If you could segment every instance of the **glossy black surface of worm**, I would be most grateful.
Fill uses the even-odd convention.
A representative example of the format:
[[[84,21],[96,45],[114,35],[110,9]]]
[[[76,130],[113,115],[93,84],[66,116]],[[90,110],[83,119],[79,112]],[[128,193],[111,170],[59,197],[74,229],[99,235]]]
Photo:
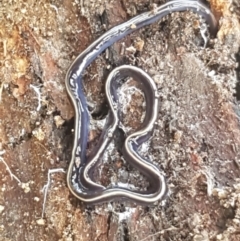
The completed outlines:
[[[106,83],[106,95],[109,103],[110,109],[107,119],[107,123],[103,131],[97,147],[93,152],[87,161],[86,154],[87,144],[89,129],[89,114],[85,96],[83,90],[82,76],[85,69],[108,47],[117,41],[136,30],[153,23],[173,12],[190,10],[203,17],[208,25],[210,34],[215,36],[217,29],[217,21],[207,6],[196,0],[175,0],[166,3],[149,12],[143,13],[109,30],[95,41],[84,51],[77,57],[68,70],[66,77],[66,87],[73,104],[75,111],[75,134],[71,160],[68,171],[67,178],[68,186],[73,195],[82,201],[89,203],[99,203],[112,200],[118,198],[126,198],[142,204],[151,204],[163,198],[167,191],[167,187],[164,176],[157,167],[140,156],[138,149],[142,144],[150,138],[157,117],[158,107],[157,89],[152,79],[141,69],[131,66],[122,66],[117,68],[110,73]],[[147,106],[147,112],[143,123],[141,129],[126,138],[123,150],[123,154],[127,160],[149,178],[152,188],[145,192],[140,192],[118,187],[111,187],[107,188],[93,181],[90,175],[91,170],[101,158],[113,135],[119,123],[118,110],[118,98],[116,90],[116,84],[120,78],[126,77],[126,73],[135,78],[143,86],[143,90]]]

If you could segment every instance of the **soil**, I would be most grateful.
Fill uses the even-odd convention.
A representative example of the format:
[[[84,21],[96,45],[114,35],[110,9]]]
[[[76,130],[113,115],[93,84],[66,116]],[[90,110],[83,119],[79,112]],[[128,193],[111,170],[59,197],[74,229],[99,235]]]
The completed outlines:
[[[82,1],[30,0],[2,0],[0,4],[0,216],[0,241],[29,241],[33,240],[50,241],[134,241],[180,241],[235,241],[240,240],[240,130],[239,122],[240,110],[240,11],[238,0],[209,0],[208,3],[219,22],[219,29],[217,35],[209,41],[206,49],[199,30],[201,23],[199,16],[190,12],[175,13],[162,21],[141,29],[114,44],[93,62],[84,75],[85,94],[91,110],[91,123],[89,137],[88,154],[94,148],[101,133],[108,109],[104,91],[105,79],[113,68],[122,64],[131,64],[141,68],[152,76],[158,88],[160,104],[158,121],[151,139],[140,150],[141,154],[153,162],[166,176],[168,192],[165,198],[151,206],[141,206],[129,201],[117,200],[99,205],[88,206],[72,196],[66,185],[66,173],[71,156],[74,134],[74,110],[66,91],[65,76],[69,66],[78,54],[109,29],[142,12],[150,10],[165,1],[127,0]],[[134,80],[125,82],[121,87],[122,121],[124,128],[116,133],[103,158],[100,169],[95,173],[95,178],[106,186],[117,183],[139,190],[146,190],[149,185],[148,180],[122,158],[121,149],[125,136],[139,128],[145,113],[144,96]]]

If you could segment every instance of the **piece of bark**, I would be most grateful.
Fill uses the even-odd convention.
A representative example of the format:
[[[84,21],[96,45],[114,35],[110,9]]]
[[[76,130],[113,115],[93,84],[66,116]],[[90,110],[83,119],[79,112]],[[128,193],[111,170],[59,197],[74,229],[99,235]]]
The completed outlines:
[[[84,80],[87,99],[94,107],[94,120],[91,128],[89,150],[95,145],[101,132],[102,120],[106,115],[106,109],[104,92],[104,80],[113,67],[125,63],[133,64],[142,68],[153,77],[158,87],[160,98],[159,119],[151,142],[140,151],[149,158],[166,174],[169,192],[165,200],[150,207],[144,207],[128,202],[117,202],[88,207],[72,196],[66,186],[65,174],[59,173],[52,175],[43,218],[42,216],[43,194],[41,190],[47,182],[48,169],[63,167],[66,171],[70,158],[73,136],[73,109],[66,92],[64,80],[66,72],[73,59],[95,39],[108,29],[143,11],[154,8],[153,3],[158,1],[131,0],[117,1],[60,1],[18,1],[13,3],[3,0],[0,7],[0,61],[1,65],[0,78],[0,203],[0,241],[21,240],[60,240],[65,241],[112,240],[187,240],[239,240],[240,204],[239,196],[240,154],[239,104],[235,97],[236,75],[240,37],[238,12],[239,8],[236,1],[231,5],[228,1],[210,0],[211,7],[220,20],[220,27],[217,38],[209,43],[208,48],[202,49],[203,42],[198,30],[200,22],[197,16],[188,12],[175,14],[166,20],[135,32],[112,46],[104,53],[87,69]],[[148,181],[122,159],[119,145],[123,140],[123,134],[119,132],[104,156],[101,173],[96,172],[97,179],[106,185],[113,181],[127,183],[141,189],[148,188]],[[143,97],[137,88],[132,88],[132,83],[127,83],[123,87],[127,102],[122,112],[126,132],[129,133],[138,127],[145,110]],[[61,117],[66,123],[56,126],[56,117]],[[19,180],[11,179],[10,170]],[[41,105],[38,111],[39,100],[38,89],[41,96],[40,101]],[[3,161],[10,167],[8,171]]]

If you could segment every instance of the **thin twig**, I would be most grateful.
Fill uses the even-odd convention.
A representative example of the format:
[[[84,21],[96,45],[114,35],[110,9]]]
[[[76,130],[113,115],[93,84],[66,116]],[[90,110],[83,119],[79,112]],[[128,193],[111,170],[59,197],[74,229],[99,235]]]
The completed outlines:
[[[200,26],[200,33],[204,41],[204,50],[206,47],[209,39],[208,38],[208,28],[206,24],[205,23],[201,23],[203,24]]]
[[[145,238],[140,240],[140,241],[144,241],[157,235],[162,235],[167,231],[179,230],[179,228],[178,228],[171,226],[173,227],[171,227],[167,229],[162,230],[153,234],[148,236]]]
[[[57,15],[58,15],[58,9],[55,5],[51,4],[49,6],[55,10]]]
[[[15,179],[19,184],[23,184],[22,183],[19,178],[15,175],[13,174],[8,165],[1,156],[5,153],[4,149],[3,151],[0,151],[0,161],[5,165],[6,169],[10,175],[11,179]]]
[[[2,94],[4,83],[4,81],[3,81],[0,86],[0,103],[2,100]]]
[[[31,88],[37,93],[38,99],[38,105],[37,110],[38,112],[41,108],[41,94],[39,88],[31,84],[30,83],[30,88]]]
[[[51,179],[51,174],[59,172],[65,173],[65,170],[62,168],[58,168],[54,169],[49,169],[48,172],[48,180],[46,186],[45,184],[42,190],[42,191],[44,194],[44,198],[42,212],[42,218],[44,217],[46,202],[47,195],[48,189],[50,185]]]

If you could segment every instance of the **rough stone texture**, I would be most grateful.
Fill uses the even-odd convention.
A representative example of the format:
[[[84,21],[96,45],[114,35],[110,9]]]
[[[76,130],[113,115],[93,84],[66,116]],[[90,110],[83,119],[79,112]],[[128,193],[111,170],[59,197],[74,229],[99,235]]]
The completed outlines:
[[[116,240],[127,241],[174,240],[215,241],[240,240],[239,230],[240,216],[240,162],[239,93],[235,93],[240,59],[239,48],[240,44],[239,5],[238,1],[210,0],[210,4],[220,23],[217,38],[210,41],[208,48],[202,49],[203,41],[199,32],[199,17],[189,12],[175,14],[162,22],[139,30],[115,44],[99,57],[86,71],[84,81],[87,99],[93,107],[93,119],[89,139],[89,153],[97,141],[107,109],[104,93],[104,80],[113,67],[126,63],[134,64],[142,68],[152,76],[158,87],[160,97],[159,118],[152,140],[141,149],[142,154],[148,156],[166,175],[169,191],[165,200],[149,207],[144,207],[128,202],[114,202],[93,207],[87,207],[72,196],[66,186],[66,174],[62,172],[52,174],[45,205],[42,190],[47,181],[49,169],[60,168],[67,171],[72,145],[74,112],[66,92],[64,81],[66,71],[72,60],[95,39],[108,29],[142,12],[153,8],[158,1],[134,0],[60,1],[2,0],[0,4],[0,183],[0,241],[31,240],[91,241]],[[148,180],[121,158],[120,146],[122,145],[124,134],[119,131],[104,156],[100,172],[96,172],[96,178],[105,185],[115,182],[126,183],[139,189],[148,188]],[[121,93],[123,108],[123,121],[126,133],[130,133],[140,126],[145,108],[143,95],[135,86],[134,80],[123,85]]]

